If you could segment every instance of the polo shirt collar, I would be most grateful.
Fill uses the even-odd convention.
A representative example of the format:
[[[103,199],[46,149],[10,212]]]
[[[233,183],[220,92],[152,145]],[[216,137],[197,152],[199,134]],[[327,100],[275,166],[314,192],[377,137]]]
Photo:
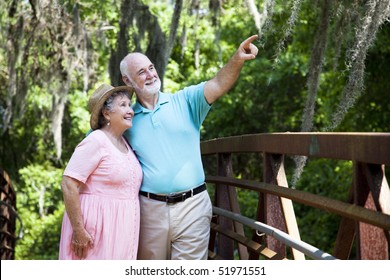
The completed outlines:
[[[153,111],[156,110],[162,105],[169,102],[169,97],[168,95],[161,92],[159,92],[159,98],[155,107]],[[134,113],[137,114],[142,112],[143,113],[147,113],[152,111],[148,109],[143,107],[137,99],[137,100],[133,107]]]

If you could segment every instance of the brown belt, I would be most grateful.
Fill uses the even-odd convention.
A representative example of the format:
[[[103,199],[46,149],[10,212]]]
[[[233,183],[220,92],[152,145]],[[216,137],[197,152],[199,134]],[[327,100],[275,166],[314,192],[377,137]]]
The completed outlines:
[[[142,191],[138,192],[142,195],[151,199],[152,199],[168,203],[169,204],[177,203],[178,202],[182,202],[189,198],[206,190],[206,185],[205,183],[200,186],[185,192],[175,193],[167,195],[159,195]]]

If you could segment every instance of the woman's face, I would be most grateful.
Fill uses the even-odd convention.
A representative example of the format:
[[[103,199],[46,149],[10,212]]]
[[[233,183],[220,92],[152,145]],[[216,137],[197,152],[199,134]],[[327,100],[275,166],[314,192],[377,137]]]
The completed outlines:
[[[125,130],[132,127],[132,121],[134,114],[134,112],[131,106],[131,101],[128,96],[124,95],[118,95],[113,99],[112,103],[112,107],[110,111],[106,111],[104,115],[109,122],[113,129],[120,130]]]

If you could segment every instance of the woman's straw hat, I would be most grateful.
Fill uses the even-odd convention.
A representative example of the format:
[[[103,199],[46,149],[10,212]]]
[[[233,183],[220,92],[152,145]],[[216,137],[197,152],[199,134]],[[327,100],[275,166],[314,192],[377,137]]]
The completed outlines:
[[[88,107],[89,110],[91,114],[90,121],[90,125],[93,131],[99,128],[99,117],[100,113],[105,101],[114,93],[120,91],[125,91],[129,93],[131,98],[134,91],[133,88],[126,86],[122,86],[114,87],[110,85],[104,84],[103,84],[97,88],[91,96],[89,100]]]

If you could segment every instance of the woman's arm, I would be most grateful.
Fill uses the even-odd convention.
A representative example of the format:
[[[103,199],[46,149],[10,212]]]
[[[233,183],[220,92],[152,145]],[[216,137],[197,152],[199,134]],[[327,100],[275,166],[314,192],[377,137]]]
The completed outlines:
[[[73,231],[72,241],[71,248],[80,259],[84,259],[87,255],[88,249],[93,247],[93,242],[92,238],[85,228],[84,225],[80,202],[79,192],[79,188],[82,184],[81,182],[72,178],[64,175],[61,183],[66,211],[71,223]]]

